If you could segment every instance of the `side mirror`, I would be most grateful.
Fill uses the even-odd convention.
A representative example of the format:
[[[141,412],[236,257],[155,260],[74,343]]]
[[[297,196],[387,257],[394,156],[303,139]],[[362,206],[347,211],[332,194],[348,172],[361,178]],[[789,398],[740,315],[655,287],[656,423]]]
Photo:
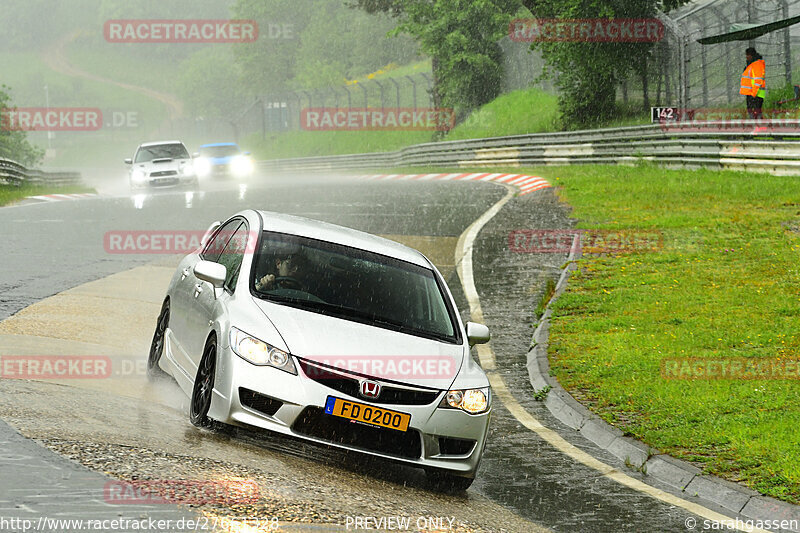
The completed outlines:
[[[467,322],[466,327],[467,338],[470,346],[487,343],[491,338],[489,329],[485,325],[472,322]]]
[[[242,153],[244,154],[242,155],[249,156],[251,155],[251,152],[247,151]]]
[[[208,282],[216,289],[221,288],[224,284],[227,274],[227,270],[225,266],[217,263],[201,260],[194,267],[194,275],[200,280]]]
[[[213,233],[222,225],[221,221],[214,221],[209,227],[204,234],[201,240],[200,245],[200,252],[205,247]]]
[[[131,165],[133,163],[132,158],[126,158],[125,160],[124,158],[124,163],[128,165]]]
[[[200,156],[199,152],[194,152],[191,157],[194,158],[196,158]]]

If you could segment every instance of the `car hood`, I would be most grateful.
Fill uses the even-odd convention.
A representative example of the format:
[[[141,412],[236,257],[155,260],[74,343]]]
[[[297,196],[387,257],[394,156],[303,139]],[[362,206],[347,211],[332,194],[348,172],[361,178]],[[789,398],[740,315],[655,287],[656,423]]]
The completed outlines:
[[[188,159],[165,159],[161,160],[156,160],[143,163],[138,163],[132,166],[135,168],[140,168],[148,172],[171,171],[177,171],[186,166],[191,165],[191,161]]]
[[[295,308],[255,298],[255,302],[277,329],[291,353],[298,357],[341,369],[387,380],[443,390],[450,387],[462,366],[465,355],[465,346],[450,344]]]

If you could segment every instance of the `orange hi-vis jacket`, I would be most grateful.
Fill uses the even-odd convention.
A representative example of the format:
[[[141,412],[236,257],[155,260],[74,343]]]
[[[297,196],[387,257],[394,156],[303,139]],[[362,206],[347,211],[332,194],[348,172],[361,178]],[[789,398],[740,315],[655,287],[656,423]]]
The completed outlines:
[[[765,86],[765,62],[762,58],[749,64],[743,72],[741,80],[740,94],[751,96],[758,96],[763,98]]]

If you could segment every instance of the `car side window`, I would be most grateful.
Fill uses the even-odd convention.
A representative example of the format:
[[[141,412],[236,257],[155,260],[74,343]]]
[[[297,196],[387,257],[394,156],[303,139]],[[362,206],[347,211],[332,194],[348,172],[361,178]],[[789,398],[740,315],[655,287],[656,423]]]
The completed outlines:
[[[245,253],[248,248],[248,239],[249,233],[247,223],[242,223],[230,238],[225,248],[219,257],[218,262],[226,267],[227,271],[226,280],[224,286],[233,293]]]
[[[224,224],[211,238],[201,254],[201,259],[213,262],[218,262],[221,254],[234,232],[242,223],[242,219],[236,218]]]

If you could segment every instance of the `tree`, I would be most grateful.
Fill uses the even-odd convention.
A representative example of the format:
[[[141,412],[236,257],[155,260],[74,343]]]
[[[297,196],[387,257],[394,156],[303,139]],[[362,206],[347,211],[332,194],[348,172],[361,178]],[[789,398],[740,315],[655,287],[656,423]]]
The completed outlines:
[[[403,38],[390,41],[384,38],[396,25],[396,21],[383,14],[371,14],[354,11],[346,6],[343,0],[238,0],[233,7],[234,18],[257,20],[263,34],[257,43],[236,45],[237,60],[246,76],[241,80],[255,95],[274,94],[292,90],[344,85],[346,77],[356,77],[375,70],[391,62],[401,62],[410,60],[417,55],[417,46],[411,39]],[[291,29],[291,34],[280,38],[268,38],[269,28],[284,27]]]
[[[371,14],[346,8],[340,1],[328,5],[327,10],[323,4],[302,32],[296,58],[292,88],[317,88],[343,85],[346,79],[356,78],[384,67],[390,63],[403,64],[417,58],[418,45],[407,35],[388,40],[385,36],[396,27],[396,21],[384,13]]]
[[[13,160],[25,166],[32,166],[38,164],[41,160],[44,154],[43,150],[30,144],[27,140],[27,134],[23,131],[11,131],[2,127],[4,121],[2,117],[7,111],[14,109],[10,97],[7,92],[10,89],[4,85],[0,85],[0,158],[5,158]]]
[[[632,72],[641,77],[646,88],[648,59],[653,49],[653,43],[539,42],[532,46],[541,50],[548,66],[558,73],[556,83],[560,90],[559,105],[563,124],[567,127],[583,127],[595,125],[614,116],[616,109],[616,86]],[[576,19],[603,18],[650,18],[656,16],[658,8],[665,11],[686,3],[691,0],[557,0],[522,0],[523,5],[537,18]]]
[[[239,82],[242,76],[230,45],[218,45],[203,48],[181,63],[178,70],[177,83],[178,93],[186,105],[186,110],[192,116],[217,117],[225,117],[230,118],[231,110],[240,108],[246,99]]]
[[[502,85],[501,50],[497,42],[507,34],[510,19],[520,6],[519,0],[355,0],[353,5],[369,12],[383,11],[401,20],[397,32],[405,32],[416,38],[422,50],[432,58],[434,85],[433,99],[437,106],[450,107],[455,109],[459,118],[465,116],[467,112],[490,101],[500,94]]]

